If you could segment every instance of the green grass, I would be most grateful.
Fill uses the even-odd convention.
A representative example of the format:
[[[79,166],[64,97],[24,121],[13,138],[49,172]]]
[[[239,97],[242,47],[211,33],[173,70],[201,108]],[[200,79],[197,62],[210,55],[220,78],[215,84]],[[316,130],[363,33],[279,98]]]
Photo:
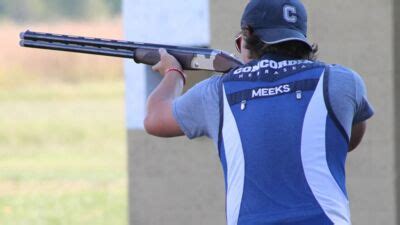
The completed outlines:
[[[118,224],[122,225],[127,224],[127,201],[126,158],[123,95],[123,81],[112,81],[111,83],[101,82],[76,84],[72,85],[57,83],[50,85],[39,84],[21,87],[0,87],[0,225],[49,225]]]

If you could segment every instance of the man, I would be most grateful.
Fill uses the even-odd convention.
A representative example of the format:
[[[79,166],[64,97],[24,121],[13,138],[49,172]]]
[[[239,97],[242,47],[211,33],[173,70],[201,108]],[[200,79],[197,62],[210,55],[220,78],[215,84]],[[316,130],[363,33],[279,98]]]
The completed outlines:
[[[348,152],[356,148],[363,136],[366,128],[366,120],[372,116],[373,112],[367,100],[365,86],[359,75],[348,69],[338,65],[329,65],[315,60],[316,47],[309,44],[307,40],[307,16],[305,8],[299,0],[251,0],[246,8],[241,23],[242,31],[236,42],[245,65],[235,69],[222,76],[215,76],[198,84],[184,95],[179,98],[186,78],[178,61],[164,50],[160,50],[161,61],[152,68],[165,78],[148,99],[148,112],[145,122],[145,128],[151,134],[163,137],[179,136],[184,134],[190,138],[205,136],[211,137],[218,147],[226,184],[226,208],[228,225],[323,225],[327,224],[344,225],[351,224],[348,200],[345,184],[345,161]]]

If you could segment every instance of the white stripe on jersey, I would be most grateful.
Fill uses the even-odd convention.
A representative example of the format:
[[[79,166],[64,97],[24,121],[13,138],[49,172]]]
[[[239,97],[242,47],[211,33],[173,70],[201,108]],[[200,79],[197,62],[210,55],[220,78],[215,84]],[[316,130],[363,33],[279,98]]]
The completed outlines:
[[[324,75],[322,75],[312,98],[307,109],[303,125],[301,145],[301,153],[304,172],[308,183],[315,197],[325,213],[335,225],[351,225],[349,205],[348,200],[332,175],[328,166],[326,155],[326,124],[328,113],[324,99],[323,84]]]
[[[223,141],[224,145],[227,168],[227,203],[226,207],[227,219],[227,225],[237,225],[239,216],[243,193],[244,183],[245,165],[242,142],[241,141],[238,128],[226,96],[225,89],[223,89],[224,103],[224,117],[222,133]]]

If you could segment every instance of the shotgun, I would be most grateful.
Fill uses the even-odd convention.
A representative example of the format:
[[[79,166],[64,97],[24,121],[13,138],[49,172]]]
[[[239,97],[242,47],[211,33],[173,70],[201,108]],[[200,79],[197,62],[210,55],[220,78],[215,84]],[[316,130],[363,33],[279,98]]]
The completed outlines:
[[[164,48],[180,62],[184,70],[204,70],[225,73],[237,67],[243,65],[241,61],[230,54],[220,50],[205,48],[189,47],[155,44],[116,40],[67,35],[35,32],[28,30],[20,34],[20,46],[25,47],[73,52],[99,55],[134,59],[135,63],[141,63],[149,65],[154,65],[160,61],[159,48]]]

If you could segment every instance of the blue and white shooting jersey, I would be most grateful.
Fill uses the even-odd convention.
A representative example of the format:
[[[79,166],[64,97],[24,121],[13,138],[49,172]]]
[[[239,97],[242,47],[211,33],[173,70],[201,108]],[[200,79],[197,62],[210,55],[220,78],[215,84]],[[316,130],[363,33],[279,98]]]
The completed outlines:
[[[213,139],[218,149],[225,177],[226,191],[226,209],[228,225],[281,224],[311,225],[336,224],[344,225],[351,224],[347,193],[345,183],[345,164],[352,125],[370,118],[373,112],[367,100],[364,85],[360,77],[352,71],[345,68],[307,60],[287,60],[274,56],[266,56],[260,60],[255,60],[220,77],[213,77],[199,84],[174,102],[174,116],[189,139],[205,135]]]

